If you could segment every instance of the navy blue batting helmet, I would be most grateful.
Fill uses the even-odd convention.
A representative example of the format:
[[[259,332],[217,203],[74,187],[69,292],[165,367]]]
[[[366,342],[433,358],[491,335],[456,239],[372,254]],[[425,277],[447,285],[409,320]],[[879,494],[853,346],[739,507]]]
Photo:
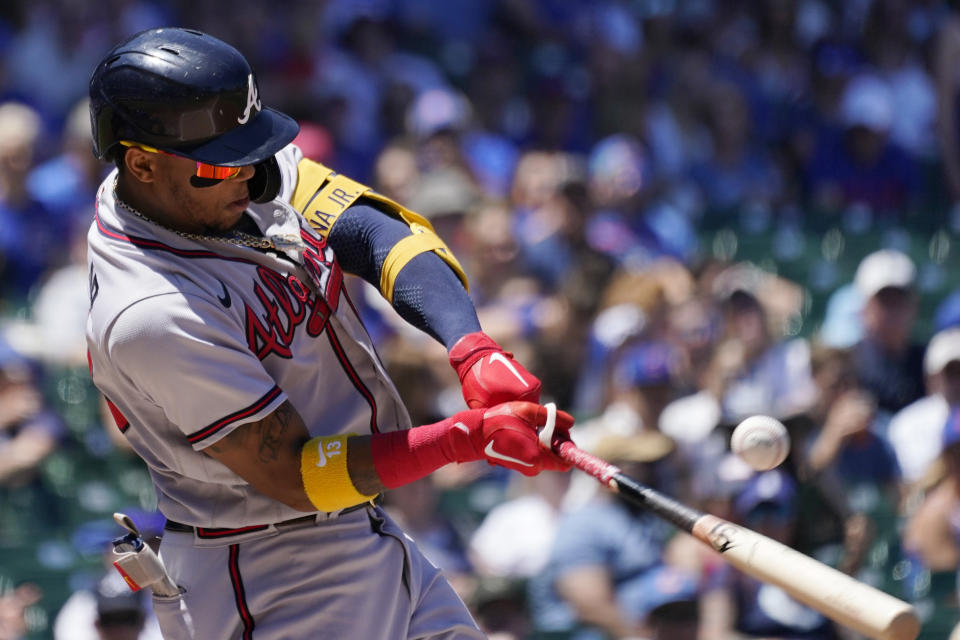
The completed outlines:
[[[300,127],[292,118],[276,110],[262,107],[255,75],[243,55],[229,44],[202,32],[180,28],[161,28],[141,32],[113,48],[97,66],[90,80],[90,109],[95,156],[112,161],[122,141],[138,142],[210,164],[225,166],[255,165],[270,159],[296,136]]]

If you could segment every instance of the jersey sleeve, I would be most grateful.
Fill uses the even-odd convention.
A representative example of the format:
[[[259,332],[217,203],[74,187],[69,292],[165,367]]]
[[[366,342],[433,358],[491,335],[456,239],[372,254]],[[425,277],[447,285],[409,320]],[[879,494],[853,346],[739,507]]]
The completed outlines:
[[[199,296],[171,293],[154,296],[137,302],[124,310],[113,323],[106,338],[107,353],[113,365],[133,391],[161,409],[168,420],[181,430],[194,449],[199,450],[213,444],[243,424],[262,419],[276,409],[286,398],[259,360],[247,347],[242,328],[221,307]]]
[[[304,157],[302,151],[294,144],[289,144],[275,155],[280,170],[281,178],[281,187],[278,197],[288,203],[291,203],[298,183],[299,175],[299,171],[298,167],[299,163]]]

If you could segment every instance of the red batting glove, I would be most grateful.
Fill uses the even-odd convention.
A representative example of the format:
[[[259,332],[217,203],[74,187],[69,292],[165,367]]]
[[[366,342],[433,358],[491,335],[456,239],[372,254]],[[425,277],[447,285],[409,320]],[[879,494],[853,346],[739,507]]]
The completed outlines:
[[[469,408],[483,408],[514,400],[521,400],[535,403],[539,402],[541,382],[514,359],[511,353],[505,351],[492,339],[483,332],[476,332],[462,336],[449,351],[450,363],[457,372],[461,383],[464,398]]]
[[[532,403],[515,401],[489,408],[463,411],[437,423],[417,427],[404,431],[375,434],[371,439],[371,452],[375,469],[385,487],[393,488],[410,483],[451,462],[466,462],[486,459],[492,465],[502,466],[532,476],[544,470],[567,471],[572,467],[539,442],[538,429],[546,424],[547,408]],[[569,430],[573,424],[573,416],[557,410],[553,443],[569,438]]]
[[[513,401],[494,406],[482,412],[482,420],[465,431],[461,426],[450,430],[450,437],[459,455],[467,454],[466,459],[486,459],[490,465],[502,466],[532,476],[544,470],[565,471],[572,467],[541,444],[538,437],[538,428],[546,424],[547,411],[545,407],[527,402]],[[569,430],[573,424],[573,417],[558,410],[553,440],[569,438]]]

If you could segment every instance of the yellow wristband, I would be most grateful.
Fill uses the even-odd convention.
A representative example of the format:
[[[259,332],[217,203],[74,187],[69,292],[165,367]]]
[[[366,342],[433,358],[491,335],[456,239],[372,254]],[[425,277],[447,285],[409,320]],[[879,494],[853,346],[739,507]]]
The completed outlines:
[[[301,474],[305,491],[310,501],[318,510],[330,512],[357,505],[370,500],[376,496],[366,496],[357,491],[350,478],[347,465],[348,438],[353,434],[343,434],[334,436],[315,437],[306,443],[301,452]]]

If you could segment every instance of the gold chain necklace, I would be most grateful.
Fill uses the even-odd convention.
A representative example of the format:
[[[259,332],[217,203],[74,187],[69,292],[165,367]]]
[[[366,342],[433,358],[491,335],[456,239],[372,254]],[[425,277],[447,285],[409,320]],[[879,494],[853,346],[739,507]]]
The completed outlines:
[[[115,201],[120,207],[137,217],[186,239],[197,241],[209,240],[253,248],[282,250],[291,249],[301,249],[305,246],[301,238],[292,234],[282,234],[269,237],[261,237],[237,230],[233,230],[229,236],[219,235],[211,235],[178,231],[170,228],[148,217],[121,199],[117,191],[117,180],[115,179],[113,187],[113,193]]]

